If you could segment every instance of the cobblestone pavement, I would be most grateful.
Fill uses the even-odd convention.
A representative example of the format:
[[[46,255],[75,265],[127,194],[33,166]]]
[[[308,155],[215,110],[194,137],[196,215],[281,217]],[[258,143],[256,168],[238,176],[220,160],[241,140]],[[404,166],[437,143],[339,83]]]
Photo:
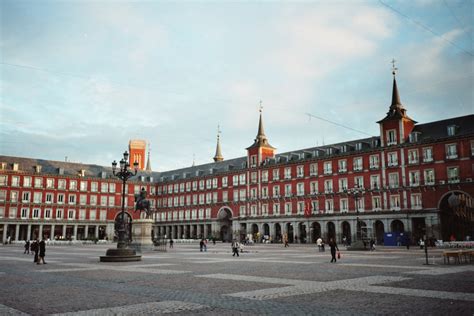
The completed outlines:
[[[247,246],[240,257],[232,257],[229,243],[208,244],[208,252],[200,252],[198,244],[177,244],[166,252],[151,251],[142,253],[142,261],[126,263],[100,263],[99,259],[111,245],[79,246],[47,246],[46,257],[47,265],[34,265],[32,255],[23,254],[22,245],[0,245],[0,315],[152,315],[163,314],[186,315],[384,315],[474,315],[474,264],[443,264],[440,250],[429,250],[429,265],[425,265],[425,254],[420,249],[388,248],[379,247],[373,252],[351,252],[342,250],[342,258],[336,263],[330,263],[330,252],[318,252],[313,245],[291,245],[288,249],[276,244]]]

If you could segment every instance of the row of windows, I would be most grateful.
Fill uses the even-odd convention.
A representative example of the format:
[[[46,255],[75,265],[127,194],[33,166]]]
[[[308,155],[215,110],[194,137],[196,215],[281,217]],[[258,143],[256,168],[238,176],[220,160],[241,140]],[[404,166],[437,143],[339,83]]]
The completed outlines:
[[[54,210],[49,208],[44,209],[43,211],[39,208],[32,208],[24,207],[19,209],[15,207],[10,207],[8,210],[8,216],[5,212],[5,207],[0,207],[0,218],[3,218],[7,216],[11,219],[19,218],[24,219],[51,219],[86,220],[98,220],[103,221],[107,219],[107,210],[100,210],[99,212],[95,209],[87,211],[82,209],[78,212],[74,209],[58,209]],[[89,216],[86,219],[86,214]],[[97,219],[97,214],[99,216]]]

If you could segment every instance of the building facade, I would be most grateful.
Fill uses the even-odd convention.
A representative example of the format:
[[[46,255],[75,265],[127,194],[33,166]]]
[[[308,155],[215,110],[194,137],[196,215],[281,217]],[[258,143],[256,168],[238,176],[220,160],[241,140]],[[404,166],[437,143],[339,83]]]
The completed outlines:
[[[446,240],[453,238],[463,240],[474,233],[473,195],[474,145],[474,115],[445,119],[420,125],[409,117],[400,100],[396,80],[394,76],[391,105],[385,117],[379,121],[380,135],[372,137],[278,154],[266,138],[261,112],[256,138],[244,157],[227,160],[222,157],[219,136],[213,163],[163,172],[153,172],[148,168],[129,181],[126,188],[126,214],[130,224],[141,215],[133,211],[133,196],[144,186],[155,212],[154,235],[173,239],[211,237],[227,241],[237,238],[268,239],[276,242],[286,238],[291,242],[314,242],[319,237],[353,240],[373,238],[382,243],[390,236],[409,236],[413,241],[425,236]],[[114,238],[114,224],[121,209],[121,186],[108,167],[14,157],[0,156],[0,238],[18,240],[46,235],[51,237],[76,239],[93,238]],[[144,157],[144,149],[140,149],[140,157]]]

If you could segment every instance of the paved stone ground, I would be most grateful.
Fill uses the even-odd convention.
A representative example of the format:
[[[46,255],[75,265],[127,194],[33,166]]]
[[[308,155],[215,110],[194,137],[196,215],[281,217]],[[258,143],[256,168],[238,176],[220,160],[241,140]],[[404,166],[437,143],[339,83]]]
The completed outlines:
[[[331,265],[329,252],[319,253],[314,246],[296,244],[284,249],[281,245],[249,245],[239,257],[232,257],[229,244],[208,245],[208,252],[199,252],[198,244],[175,244],[175,248],[164,252],[151,251],[143,253],[142,262],[120,263],[100,263],[99,259],[111,245],[81,246],[47,246],[46,265],[33,264],[33,256],[24,254],[21,245],[0,246],[0,315],[150,315],[165,314],[188,315],[331,315],[474,315],[474,264],[443,265],[440,250],[430,250],[429,262],[435,264],[426,266],[424,254],[420,249],[388,248],[379,247],[375,252],[349,252],[342,249],[342,259]]]

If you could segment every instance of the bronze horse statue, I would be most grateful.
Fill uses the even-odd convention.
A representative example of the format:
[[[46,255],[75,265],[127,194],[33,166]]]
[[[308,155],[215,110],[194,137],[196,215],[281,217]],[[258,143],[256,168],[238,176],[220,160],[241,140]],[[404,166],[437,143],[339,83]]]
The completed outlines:
[[[135,194],[135,203],[136,201],[135,207],[135,211],[145,212],[146,214],[146,218],[148,219],[152,218],[153,211],[150,208],[150,201],[146,199],[146,192],[145,188],[142,188],[139,194]]]

